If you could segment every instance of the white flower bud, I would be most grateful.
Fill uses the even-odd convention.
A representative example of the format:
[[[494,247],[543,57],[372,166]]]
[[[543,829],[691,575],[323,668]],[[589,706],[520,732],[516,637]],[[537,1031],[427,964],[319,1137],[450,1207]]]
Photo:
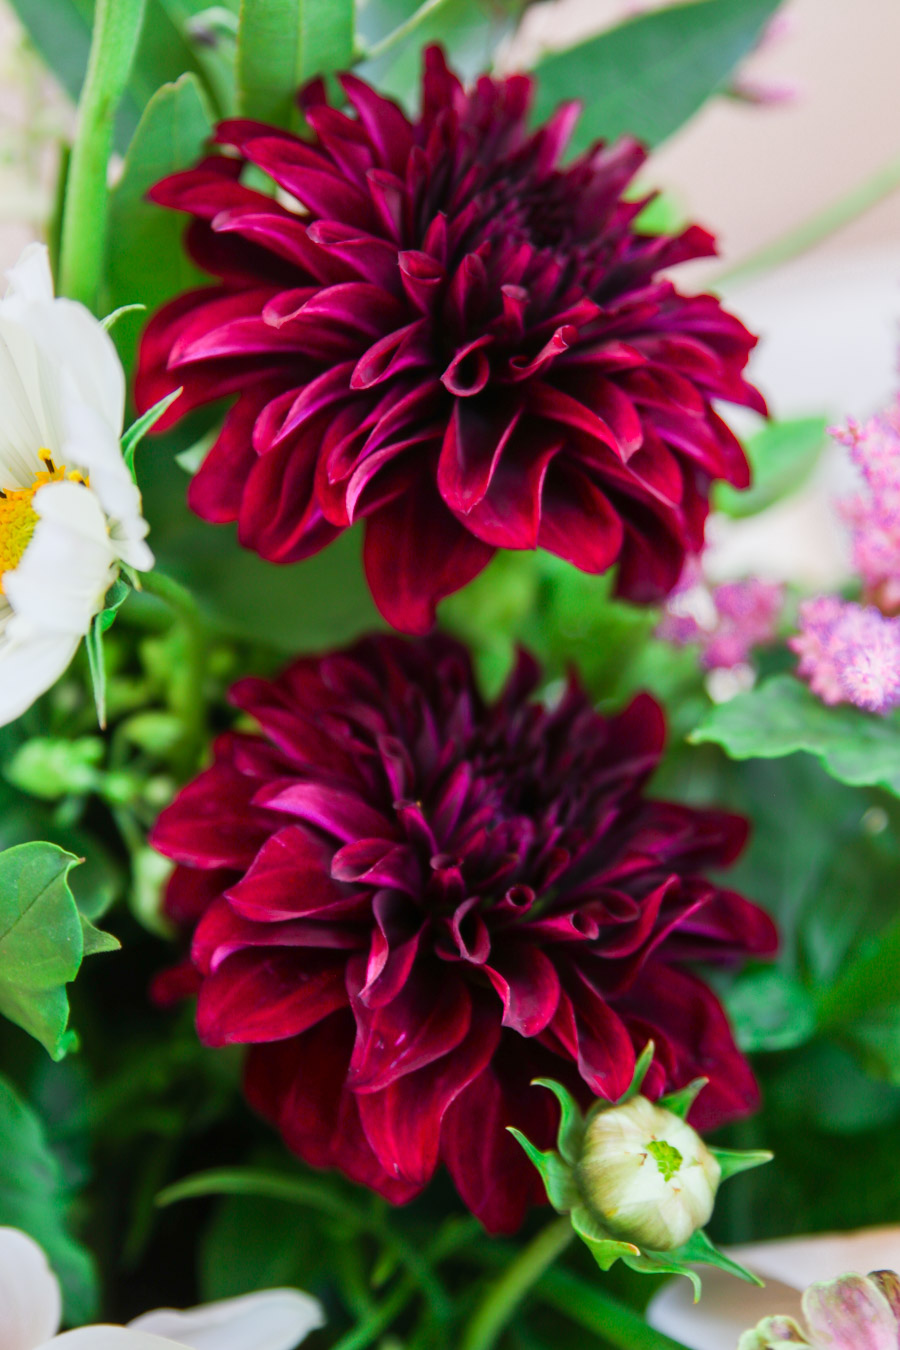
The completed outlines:
[[[663,1251],[679,1247],[710,1219],[722,1169],[695,1130],[676,1115],[638,1095],[622,1105],[599,1111],[588,1123],[582,1155],[577,1166],[578,1185],[586,1203],[607,1230],[615,1236],[652,1250]]]

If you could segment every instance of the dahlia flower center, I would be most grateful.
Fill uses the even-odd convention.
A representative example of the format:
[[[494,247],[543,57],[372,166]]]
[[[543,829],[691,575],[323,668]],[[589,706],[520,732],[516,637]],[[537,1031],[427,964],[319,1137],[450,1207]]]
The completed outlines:
[[[5,574],[17,568],[33,535],[39,516],[33,506],[33,499],[38,490],[49,483],[65,480],[86,483],[84,476],[76,471],[67,472],[65,466],[55,467],[49,450],[41,450],[39,456],[46,468],[35,473],[33,481],[29,487],[21,489],[0,489],[0,595],[4,594],[3,579]]]

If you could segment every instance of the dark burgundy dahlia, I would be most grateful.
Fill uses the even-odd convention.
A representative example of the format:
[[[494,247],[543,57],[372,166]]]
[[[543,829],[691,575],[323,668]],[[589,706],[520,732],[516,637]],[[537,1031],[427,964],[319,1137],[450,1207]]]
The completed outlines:
[[[755,340],[711,295],[684,297],[660,271],[714,251],[711,235],[694,226],[672,239],[635,231],[641,204],[621,197],[646,155],[633,141],[596,147],[563,169],[558,162],[578,112],[569,104],[534,134],[526,129],[531,80],[482,78],[467,92],[433,47],[426,55],[421,116],[414,122],[355,76],[342,79],[352,115],[329,107],[316,87],[304,99],[312,141],[247,119],[221,123],[215,139],[228,150],[156,185],[153,200],[191,215],[188,249],[219,284],[182,295],[151,320],[142,345],[136,393],[142,410],[180,385],[185,388],[167,420],[211,399],[238,394],[217,442],[190,487],[190,505],[208,521],[237,521],[240,541],[275,562],[294,562],[316,552],[359,517],[366,519],[365,566],[375,602],[393,626],[418,633],[430,628],[436,601],[470,581],[498,548],[550,550],[588,572],[601,573],[618,561],[620,593],[637,601],[656,601],[676,583],[686,552],[700,549],[711,480],[746,486],[749,472],[740,446],[712,406],[718,398],[764,410],[762,399],[741,375]],[[276,201],[239,181],[247,163],[265,171],[283,192]]]
[[[208,1044],[250,1043],[245,1087],[251,1103],[277,1126],[289,1146],[313,1166],[335,1167],[398,1203],[415,1196],[443,1160],[465,1202],[491,1231],[512,1231],[542,1194],[537,1174],[504,1128],[513,1123],[546,1147],[554,1135],[556,1107],[549,1092],[528,1086],[536,1075],[561,1080],[584,1101],[620,1096],[631,1080],[636,1055],[652,1037],[658,1052],[645,1087],[651,1097],[704,1074],[711,1082],[697,1102],[696,1121],[707,1127],[750,1110],[756,1099],[755,1082],[713,993],[688,967],[694,962],[729,962],[775,949],[775,931],[769,918],[749,901],[702,878],[702,870],[731,862],[745,841],[745,822],[732,815],[646,799],[642,791],[664,745],[663,714],[647,695],[609,721],[597,714],[574,681],[553,711],[533,699],[538,669],[524,654],[501,697],[491,704],[479,697],[466,650],[444,636],[410,644],[397,637],[369,638],[343,654],[297,661],[275,682],[245,679],[232,690],[233,702],[257,720],[262,734],[228,733],[216,742],[214,764],[186,787],[158,821],[152,842],[178,864],[168,891],[169,913],[194,931],[191,961],[198,976],[198,1034]]]

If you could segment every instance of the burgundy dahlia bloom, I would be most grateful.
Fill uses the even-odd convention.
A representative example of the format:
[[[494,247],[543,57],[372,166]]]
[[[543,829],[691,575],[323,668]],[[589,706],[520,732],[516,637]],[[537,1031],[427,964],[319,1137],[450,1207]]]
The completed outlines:
[[[207,521],[237,521],[240,542],[274,562],[291,563],[317,552],[357,518],[366,519],[365,567],[375,602],[394,627],[427,632],[437,600],[471,581],[498,548],[549,550],[588,572],[601,574],[617,562],[619,593],[638,601],[656,601],[676,583],[686,552],[700,549],[711,480],[746,486],[749,472],[741,448],[712,405],[721,399],[765,410],[761,397],[741,376],[755,339],[709,295],[684,297],[659,272],[714,251],[711,235],[694,226],[673,238],[636,232],[641,203],[622,198],[646,154],[635,142],[597,146],[564,168],[558,164],[578,111],[568,104],[534,134],[526,128],[532,81],[483,77],[467,92],[434,47],[426,54],[421,115],[414,122],[355,76],[342,77],[351,114],[327,106],[320,86],[305,92],[311,141],[248,119],[221,123],[215,140],[229,150],[157,184],[153,200],[194,217],[186,240],[193,258],[220,282],[183,294],[154,316],[143,339],[136,390],[141,410],[183,385],[167,422],[207,401],[238,394],[220,436],[190,487],[189,504]],[[274,199],[240,182],[246,164],[264,170],[282,190]]]
[[[152,843],[179,864],[168,889],[168,912],[194,932],[191,956],[199,988],[197,1030],[206,1044],[250,1043],[245,1087],[251,1103],[277,1126],[289,1147],[314,1166],[335,1167],[398,1203],[415,1196],[443,1160],[466,1204],[491,1231],[512,1231],[541,1192],[537,1174],[504,1127],[513,1123],[546,1147],[554,1136],[556,1109],[550,1094],[528,1086],[540,1074],[562,1081],[583,1101],[621,1096],[631,1080],[636,1054],[652,1036],[658,1051],[644,1089],[651,1097],[705,1074],[712,1081],[698,1101],[697,1122],[706,1127],[746,1112],[756,1101],[756,1087],[714,994],[687,966],[695,961],[733,961],[775,948],[774,925],[756,905],[702,878],[702,870],[731,862],[744,843],[745,823],[734,815],[644,799],[643,788],[662,751],[663,713],[647,695],[609,721],[598,715],[574,680],[553,711],[533,700],[538,668],[523,654],[503,694],[492,704],[479,697],[466,650],[442,635],[413,644],[388,636],[365,640],[345,653],[295,662],[276,682],[245,678],[232,691],[233,702],[257,721],[262,734],[231,732],[218,738],[213,765],[186,787],[157,822]]]

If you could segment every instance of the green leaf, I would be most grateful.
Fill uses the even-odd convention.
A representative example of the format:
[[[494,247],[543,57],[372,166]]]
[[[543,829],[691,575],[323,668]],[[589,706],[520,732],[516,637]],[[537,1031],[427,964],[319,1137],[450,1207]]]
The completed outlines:
[[[83,939],[83,953],[84,957],[121,950],[121,943],[115,936],[96,928],[81,912],[79,916],[81,922]]]
[[[354,58],[354,0],[242,0],[237,42],[237,91],[238,109],[241,114],[284,126],[296,127],[301,117],[294,97],[299,88],[312,78],[349,68]]]
[[[691,117],[711,95],[723,90],[736,65],[753,49],[780,0],[699,0],[643,14],[566,50],[542,57],[534,68],[539,80],[533,121],[542,123],[562,100],[580,99],[585,107],[570,145],[574,154],[584,150],[597,138],[611,140],[628,133],[651,147],[659,144]]]
[[[81,860],[52,843],[33,842],[15,846],[0,853],[0,1012],[39,1041],[56,1061],[63,1058],[74,1043],[73,1033],[67,1031],[69,1008],[64,986],[75,978],[85,955],[119,945],[107,935],[99,933],[79,912],[67,880],[70,869]]]
[[[94,1320],[98,1298],[97,1276],[91,1254],[71,1236],[68,1220],[70,1200],[60,1167],[49,1147],[40,1120],[5,1079],[0,1078],[0,1225],[20,1228],[40,1244],[63,1287],[66,1320],[78,1324]]]
[[[816,1030],[816,1013],[812,996],[797,978],[778,968],[767,967],[750,970],[739,977],[726,992],[724,1002],[740,1048],[748,1052],[786,1050],[802,1044],[813,1036]]]
[[[132,424],[122,436],[121,447],[124,460],[130,472],[134,475],[134,455],[137,446],[183,391],[180,387],[159,400]],[[135,308],[127,305],[125,309]],[[136,308],[144,309],[144,305]]]
[[[656,1047],[651,1039],[646,1045],[636,1061],[630,1085],[616,1104],[623,1104],[639,1094],[652,1062]]]
[[[745,441],[745,448],[752,472],[752,485],[740,492],[726,484],[716,484],[713,495],[713,508],[735,518],[747,517],[762,511],[800,487],[815,467],[825,443],[827,420],[823,416],[771,423]]]
[[[790,675],[781,675],[712,709],[688,738],[693,744],[712,743],[720,745],[733,759],[778,758],[800,751],[815,755],[834,778],[853,785],[879,785],[900,796],[900,721],[894,716],[885,718],[845,705],[826,707],[801,681]]]
[[[576,1165],[581,1155],[585,1126],[584,1118],[580,1108],[566,1088],[553,1079],[535,1079],[533,1085],[547,1087],[556,1097],[560,1106],[560,1121],[557,1144],[558,1151],[565,1162],[572,1166]]]
[[[201,156],[212,130],[212,114],[201,86],[195,75],[187,74],[157,90],[147,104],[125,159],[121,176],[111,194],[109,205],[109,239],[115,243],[108,251],[105,298],[110,309],[141,303],[152,311],[178,293],[209,279],[186,257],[182,244],[184,221],[175,213],[165,211],[145,199],[149,188],[160,179],[191,166]],[[112,331],[126,369],[132,365],[140,323],[136,316],[125,316]]]
[[[103,632],[100,613],[94,617],[84,641],[88,661],[98,726],[103,730],[106,726],[106,673],[102,637]]]
[[[717,1249],[702,1229],[696,1231],[687,1242],[677,1249],[678,1260],[693,1262],[702,1262],[719,1268],[751,1284],[762,1287],[764,1282],[746,1268]]]
[[[555,1151],[543,1151],[536,1148],[516,1127],[506,1126],[508,1132],[516,1139],[540,1174],[550,1203],[560,1213],[568,1213],[577,1199],[574,1179],[570,1168]]]
[[[694,1291],[694,1302],[699,1301],[702,1285],[698,1273],[678,1259],[677,1253],[642,1252],[636,1255],[625,1253],[621,1259],[629,1268],[640,1274],[658,1275],[671,1274],[684,1276],[690,1280]]]
[[[765,1164],[773,1160],[774,1154],[767,1150],[731,1150],[715,1148],[709,1150],[719,1163],[721,1168],[721,1181],[725,1181],[732,1176]]]
[[[847,964],[830,987],[822,991],[817,1001],[819,1021],[822,1026],[835,1026],[850,1022],[877,1009],[900,1004],[900,918],[895,918],[881,933],[867,941],[854,959]]]

